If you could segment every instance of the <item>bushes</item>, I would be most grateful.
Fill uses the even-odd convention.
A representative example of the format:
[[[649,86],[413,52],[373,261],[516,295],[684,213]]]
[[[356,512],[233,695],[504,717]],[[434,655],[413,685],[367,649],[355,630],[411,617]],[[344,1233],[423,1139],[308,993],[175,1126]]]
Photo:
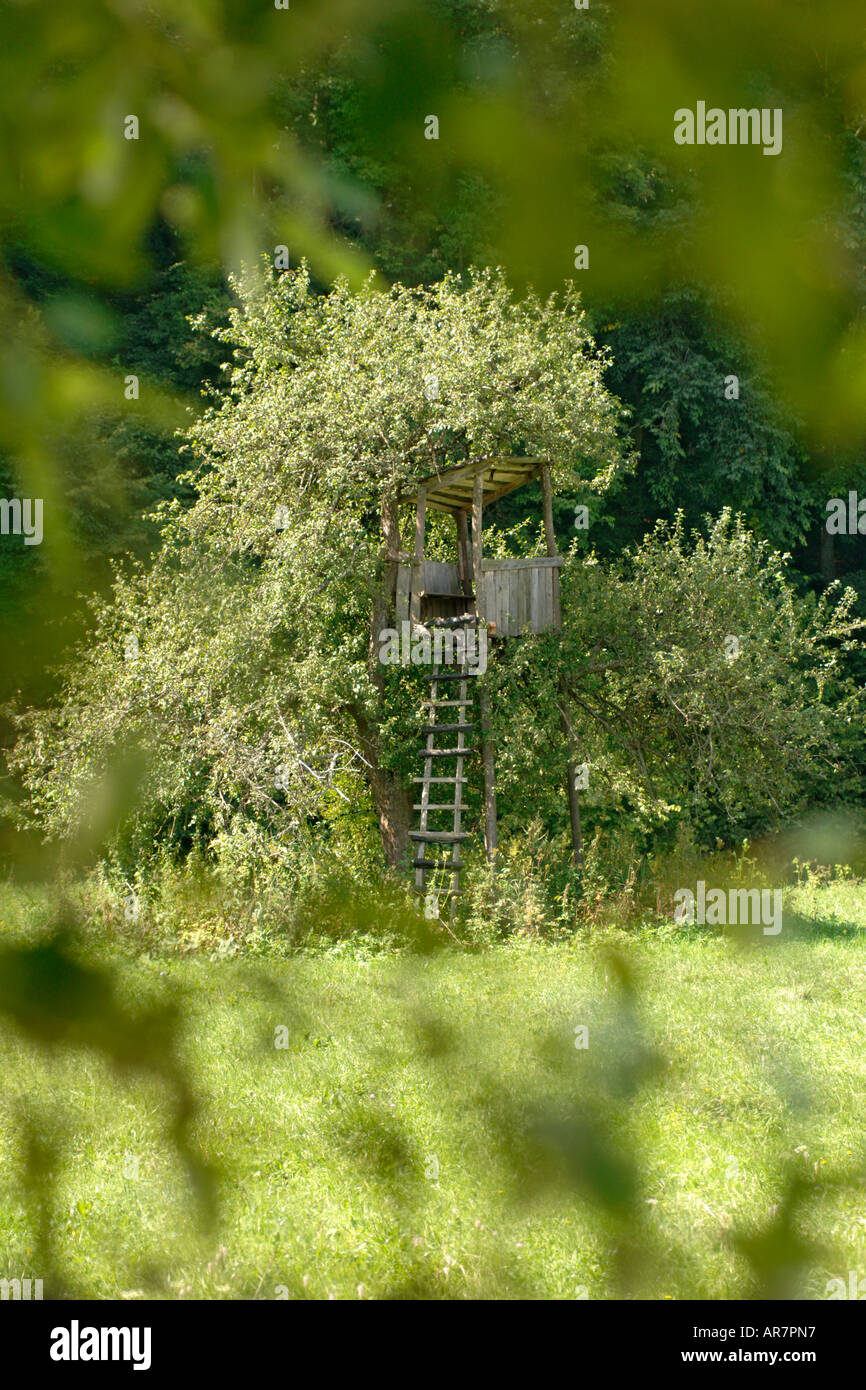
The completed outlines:
[[[491,666],[500,809],[503,823],[515,829],[540,813],[553,834],[564,828],[567,763],[586,766],[589,786],[579,793],[585,837],[616,841],[625,828],[640,854],[671,843],[682,825],[706,848],[773,831],[814,807],[859,802],[866,763],[864,690],[852,671],[864,648],[852,591],[830,590],[819,600],[799,596],[785,558],[756,540],[739,520],[724,511],[702,534],[687,538],[681,522],[659,527],[622,562],[603,567],[593,557],[574,552],[562,572],[563,633],[529,636],[507,643]]]

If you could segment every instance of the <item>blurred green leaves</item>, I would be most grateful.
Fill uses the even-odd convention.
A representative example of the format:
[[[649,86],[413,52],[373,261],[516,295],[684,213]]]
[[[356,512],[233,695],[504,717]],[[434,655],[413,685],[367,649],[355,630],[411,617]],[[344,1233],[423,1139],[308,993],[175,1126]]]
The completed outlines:
[[[79,959],[70,933],[61,930],[30,945],[10,945],[0,948],[0,1040],[5,1042],[11,1033],[36,1044],[50,1057],[64,1055],[78,1059],[87,1051],[98,1053],[120,1076],[147,1075],[157,1083],[165,1116],[165,1133],[186,1173],[205,1230],[216,1216],[215,1174],[200,1152],[192,1131],[199,1105],[180,1058],[181,1008],[173,1000],[131,1007],[121,1000],[111,969]],[[57,1139],[58,1119],[25,1109],[16,1119],[23,1138],[24,1187],[31,1209],[35,1240],[55,1297],[64,1285],[54,1247],[56,1192],[63,1170],[62,1151]],[[66,1135],[74,1125],[74,1113],[67,1111],[60,1125]],[[92,1204],[79,1199],[77,1209],[80,1219],[87,1218]]]
[[[7,682],[34,679],[78,605],[77,589],[94,586],[76,504],[92,519],[96,500],[121,531],[129,505],[123,442],[100,440],[99,422],[121,414],[135,430],[169,433],[184,419],[176,394],[142,368],[148,344],[129,362],[112,361],[125,311],[152,271],[149,239],[160,226],[180,256],[218,274],[286,244],[294,266],[305,255],[321,283],[343,274],[357,284],[381,252],[392,264],[453,270],[478,257],[504,265],[511,281],[547,292],[574,274],[574,244],[590,247],[580,287],[594,305],[651,305],[674,285],[708,286],[735,329],[767,364],[770,383],[824,451],[862,447],[866,366],[863,308],[862,120],[866,107],[862,6],[854,0],[761,0],[695,7],[693,0],[622,0],[577,11],[565,0],[538,0],[522,8],[500,3],[298,0],[283,12],[265,0],[96,0],[81,8],[12,0],[0,9],[0,256],[0,458],[5,486],[45,500],[46,538],[23,572],[29,606],[6,603],[2,633]],[[205,1200],[208,1180],[188,1137],[195,1104],[177,1058],[176,1015],[167,1005],[132,1012],[119,1002],[109,973],[78,961],[63,937],[0,951],[0,1011],[21,1033],[47,1047],[95,1048],[123,1072],[148,1070],[164,1087],[171,1131]],[[531,1169],[552,1162],[610,1213],[634,1215],[638,1189],[633,1167],[600,1124],[591,1099],[531,1116],[492,1096]],[[677,147],[673,140],[673,111],[700,101],[724,107],[779,107],[784,115],[784,152],[770,160],[756,147]],[[135,739],[130,736],[123,759],[84,789],[90,814],[72,859],[93,853],[135,795]],[[798,1193],[793,1187],[775,1222],[741,1242],[765,1297],[803,1254],[793,1226]],[[629,1024],[623,1053],[607,1084],[620,1098],[636,1091],[652,1065]],[[22,253],[57,276],[58,292],[38,306],[11,264]],[[53,1164],[49,1142],[35,1126],[28,1142],[30,1178],[46,1184]],[[374,1160],[391,1166],[403,1153],[387,1121]],[[431,1055],[447,1049],[447,1035],[429,1025]],[[129,372],[142,378],[137,401],[123,395]],[[439,118],[439,139],[423,138],[428,114]],[[129,115],[138,118],[137,139],[124,138]],[[182,621],[171,613],[174,645]],[[165,684],[177,689],[177,664]]]
[[[408,275],[463,267],[475,258],[503,263],[513,282],[552,290],[572,274],[575,243],[591,248],[579,283],[592,304],[651,302],[673,283],[711,287],[732,324],[767,362],[771,384],[824,447],[862,442],[864,371],[860,125],[866,74],[858,5],[847,0],[814,6],[741,0],[706,14],[682,0],[574,7],[549,0],[518,9],[501,3],[310,0],[280,11],[265,0],[187,0],[184,4],[99,0],[71,17],[59,8],[18,0],[0,11],[0,194],[4,261],[22,251],[69,282],[38,317],[15,276],[0,282],[0,459],[24,495],[43,495],[51,524],[28,587],[49,582],[37,626],[64,612],[64,597],[92,581],[66,484],[75,467],[63,450],[71,429],[115,408],[165,432],[179,423],[169,398],[147,381],[132,412],[123,398],[124,363],[114,373],[95,367],[119,326],[104,298],[120,289],[132,296],[148,283],[152,229],[163,226],[184,258],[221,272],[286,244],[293,265],[305,254],[322,283],[343,272],[357,283],[376,258]],[[700,99],[726,106],[778,106],[784,111],[784,152],[768,160],[757,147],[678,147],[673,142],[673,112]],[[112,459],[85,429],[75,451],[121,516],[135,501],[123,485],[124,449]],[[439,140],[424,139],[425,117],[439,117]],[[138,139],[124,138],[129,115],[138,119]]]

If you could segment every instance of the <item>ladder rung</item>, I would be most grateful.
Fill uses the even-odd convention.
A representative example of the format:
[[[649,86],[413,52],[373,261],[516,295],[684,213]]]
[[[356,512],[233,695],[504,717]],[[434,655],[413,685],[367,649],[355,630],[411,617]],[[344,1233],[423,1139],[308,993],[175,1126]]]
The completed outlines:
[[[462,870],[462,861],[436,860],[432,860],[425,858],[417,858],[412,861],[412,867],[417,868],[430,868],[444,870],[450,872]]]
[[[430,784],[444,784],[442,783],[465,785],[468,779],[461,776],[432,776],[428,777],[415,777],[412,779],[413,783]]]
[[[454,615],[446,617],[442,616],[432,617],[423,625],[430,627],[443,627],[456,630],[461,628],[476,627],[483,625],[481,620],[476,613],[472,613],[468,609],[462,614]],[[451,593],[440,596],[458,599],[467,596]]]
[[[413,810],[419,811],[425,809],[433,812],[463,810],[463,807],[458,807],[453,803],[441,804],[428,803],[425,808],[422,802],[413,806]]]
[[[433,699],[422,702],[423,707],[443,707],[447,706],[460,707],[472,706],[474,702],[470,697],[465,699],[456,699],[452,700],[446,699]]]
[[[475,599],[475,594],[469,594],[455,593],[448,591],[422,590],[418,591],[418,596],[422,598],[443,598],[461,602]],[[467,615],[471,617],[475,615]]]
[[[420,731],[421,735],[427,735],[437,733],[467,732],[474,728],[476,724],[469,722],[460,722],[456,723],[449,723],[433,724],[422,727]]]
[[[424,747],[417,751],[417,756],[421,758],[436,757],[462,757],[470,758],[476,750],[472,747],[467,746],[461,747],[448,746],[450,747],[428,748]]]
[[[435,674],[431,676],[431,682],[448,681],[470,679],[478,678],[478,672],[474,671],[467,671],[463,673],[445,673]]]
[[[425,830],[421,831],[409,831],[409,839],[434,844],[451,844],[463,842],[469,839],[470,835],[464,832],[441,832]]]

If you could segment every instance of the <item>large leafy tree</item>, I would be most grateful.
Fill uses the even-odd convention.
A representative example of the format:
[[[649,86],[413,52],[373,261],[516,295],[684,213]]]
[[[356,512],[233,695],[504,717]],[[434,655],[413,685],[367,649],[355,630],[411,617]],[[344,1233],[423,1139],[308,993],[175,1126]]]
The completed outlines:
[[[628,828],[637,834],[686,823],[706,845],[780,827],[813,806],[857,802],[862,796],[864,689],[850,674],[851,653],[862,653],[864,624],[855,614],[853,591],[836,585],[820,596],[798,594],[787,557],[753,536],[740,520],[723,511],[705,530],[689,536],[681,513],[670,526],[662,522],[633,552],[608,565],[575,550],[563,573],[563,633],[520,639],[509,662],[496,667],[495,726],[500,738],[499,776],[502,804],[517,826],[540,814],[551,829],[566,806],[561,789],[567,761],[584,768],[583,818],[586,831]]]
[[[315,295],[305,268],[276,277],[268,271],[237,285],[238,303],[217,335],[233,351],[225,385],[187,434],[196,499],[189,509],[169,503],[163,512],[163,546],[152,568],[119,576],[113,602],[98,608],[97,633],[69,674],[65,699],[53,713],[36,717],[18,758],[46,824],[67,833],[81,814],[93,776],[116,748],[138,747],[146,770],[138,820],[149,836],[212,841],[228,835],[259,834],[271,847],[292,839],[336,777],[345,797],[362,777],[371,793],[387,859],[397,864],[406,849],[411,807],[401,755],[411,723],[404,687],[378,663],[378,632],[388,623],[400,552],[401,497],[421,476],[471,458],[521,453],[548,457],[558,486],[605,488],[628,463],[621,442],[621,409],[604,385],[605,356],[591,342],[577,296],[515,299],[501,274],[488,271],[447,278],[431,289],[351,290],[342,280],[327,295]]]

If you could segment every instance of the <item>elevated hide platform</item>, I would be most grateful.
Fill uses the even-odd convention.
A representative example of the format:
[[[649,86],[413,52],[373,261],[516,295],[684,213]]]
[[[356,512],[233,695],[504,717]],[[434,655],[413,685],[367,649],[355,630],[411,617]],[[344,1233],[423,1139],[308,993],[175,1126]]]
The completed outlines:
[[[497,636],[517,637],[525,633],[561,629],[559,570],[564,560],[556,553],[548,463],[542,460],[512,457],[501,459],[488,459],[452,468],[422,481],[412,499],[416,507],[416,535],[412,561],[398,566],[396,617],[426,624],[436,619],[453,619],[466,614],[493,625]],[[541,481],[547,555],[539,558],[483,558],[483,506],[537,478]],[[454,515],[456,526],[456,562],[426,560],[424,552],[427,509]]]

